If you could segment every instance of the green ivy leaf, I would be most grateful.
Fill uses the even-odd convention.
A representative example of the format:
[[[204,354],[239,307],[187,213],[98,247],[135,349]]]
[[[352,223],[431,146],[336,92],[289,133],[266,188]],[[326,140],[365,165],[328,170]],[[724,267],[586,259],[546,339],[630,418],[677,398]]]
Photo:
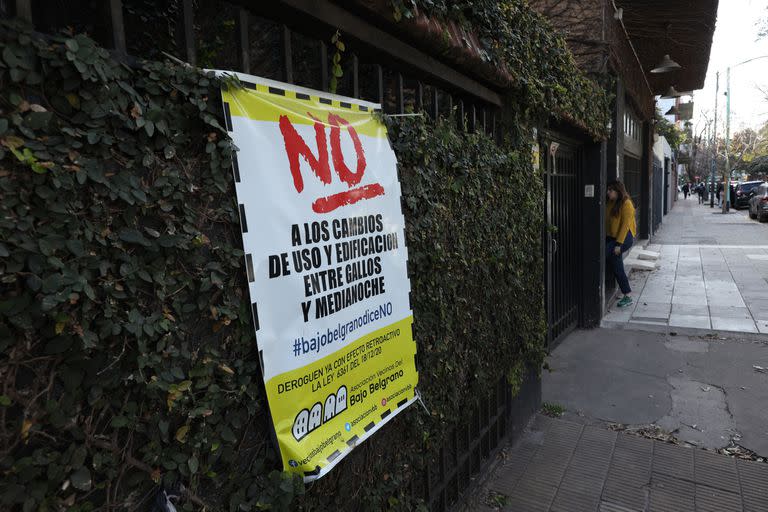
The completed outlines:
[[[186,442],[186,437],[189,431],[189,426],[185,425],[176,430],[175,436],[174,436],[177,441],[182,444]]]
[[[125,242],[132,243],[144,246],[150,246],[151,244],[138,230],[130,228],[124,228],[119,231],[119,239]]]
[[[89,469],[84,466],[79,466],[70,476],[70,480],[73,486],[77,489],[83,491],[90,491],[92,486],[92,478]]]
[[[76,52],[79,50],[79,46],[76,40],[74,39],[66,39],[65,44],[66,48],[72,52]]]

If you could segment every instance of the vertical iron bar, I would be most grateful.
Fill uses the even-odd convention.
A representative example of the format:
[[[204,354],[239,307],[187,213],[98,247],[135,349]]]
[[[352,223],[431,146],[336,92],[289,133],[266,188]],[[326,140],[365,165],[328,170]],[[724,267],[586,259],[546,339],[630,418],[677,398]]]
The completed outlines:
[[[415,105],[417,111],[423,111],[423,85],[421,81],[417,82]]]
[[[382,111],[384,107],[384,86],[383,69],[381,65],[376,65],[376,74],[378,89],[378,103],[381,105]]]
[[[249,42],[249,14],[248,10],[244,8],[239,8],[238,13],[237,27],[238,31],[238,53],[240,61],[240,68],[243,73],[250,74],[250,55],[249,51],[250,47]]]
[[[32,24],[32,9],[31,0],[16,0],[16,17],[17,17]]]
[[[438,102],[439,94],[437,87],[432,87],[432,116],[434,120],[437,120],[439,116],[439,106]]]
[[[447,511],[446,474],[446,456],[444,447],[439,448],[440,464],[440,486],[441,508],[443,511]]]
[[[196,64],[196,50],[194,28],[194,7],[193,0],[183,0],[183,25],[184,43],[186,59],[190,65],[195,66]]]
[[[471,132],[475,132],[476,130],[477,118],[477,113],[475,104],[473,103],[470,108],[469,111],[469,117],[470,115],[469,124],[469,131]]]
[[[397,73],[396,78],[396,109],[398,114],[404,113],[404,81],[402,73]]]
[[[328,50],[327,45],[323,40],[319,41],[320,47],[321,73],[321,90],[328,92],[329,90],[328,62]]]
[[[464,101],[460,99],[458,102],[458,115],[457,115],[459,126],[459,130],[464,131],[465,127],[465,112]]]
[[[292,52],[291,41],[291,31],[287,26],[283,25],[283,56],[284,78],[285,82],[293,84]]]
[[[359,90],[359,60],[356,54],[352,54],[352,63],[353,97],[358,99],[360,95]]]
[[[126,40],[123,16],[123,11],[122,0],[110,0],[109,3],[110,18],[113,48],[119,53],[124,54],[126,53]]]

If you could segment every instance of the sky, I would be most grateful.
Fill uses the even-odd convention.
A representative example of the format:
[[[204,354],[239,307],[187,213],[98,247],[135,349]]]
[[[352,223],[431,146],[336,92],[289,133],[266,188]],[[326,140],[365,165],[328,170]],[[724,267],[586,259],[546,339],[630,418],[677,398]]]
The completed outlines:
[[[725,129],[725,104],[726,68],[731,65],[731,133],[747,127],[757,128],[768,120],[768,99],[756,87],[762,87],[768,95],[768,58],[758,60],[734,67],[734,65],[757,56],[768,56],[768,37],[757,40],[758,29],[757,20],[768,15],[768,0],[720,0],[716,27],[705,85],[702,90],[694,92],[694,128],[698,134],[706,123],[705,118],[713,119],[715,95],[716,72],[720,71],[720,91],[718,99],[718,133],[722,135]]]

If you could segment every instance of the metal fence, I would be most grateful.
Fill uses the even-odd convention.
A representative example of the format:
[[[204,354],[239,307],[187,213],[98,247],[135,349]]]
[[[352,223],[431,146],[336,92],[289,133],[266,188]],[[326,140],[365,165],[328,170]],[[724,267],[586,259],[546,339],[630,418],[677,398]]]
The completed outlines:
[[[578,141],[567,140],[551,131],[544,136],[554,142],[549,146],[544,146],[542,151],[547,157],[543,159],[545,175],[547,226],[545,252],[546,294],[548,337],[550,349],[554,348],[569,333],[575,328],[579,321],[581,289],[578,277],[582,269],[583,240],[580,229],[582,224],[580,202],[581,198],[580,193],[584,171],[584,159],[583,150]],[[550,149],[557,143],[556,153],[552,155]]]
[[[341,63],[344,73],[338,80],[337,93],[380,103],[385,114],[400,114],[424,110],[433,119],[454,115],[461,129],[485,132],[498,140],[501,136],[500,97],[493,89],[442,63],[386,33],[376,26],[328,1],[304,2],[293,0],[247,4],[213,1],[176,0],[0,0],[0,17],[20,17],[31,22],[37,32],[45,33],[86,33],[118,57],[128,59],[160,59],[171,56],[200,67],[238,71],[329,92],[333,56],[330,44],[331,36],[339,29],[346,47]],[[531,371],[515,398],[504,376],[489,393],[470,406],[466,420],[448,434],[449,442],[438,451],[422,476],[412,483],[412,491],[424,497],[431,511],[445,511],[454,509],[486,464],[490,463],[512,433],[519,432],[540,403],[539,378]]]
[[[342,56],[343,75],[338,80],[337,93],[380,103],[385,113],[399,114],[423,110],[434,118],[454,113],[460,126],[470,131],[480,131],[500,136],[500,97],[495,91],[389,35],[384,39],[382,30],[329,2],[315,2],[314,7],[297,7],[290,4],[308,4],[304,2],[270,2],[268,7],[254,3],[253,10],[231,2],[183,0],[47,0],[0,0],[0,17],[17,16],[32,22],[37,31],[48,34],[60,32],[85,33],[116,53],[138,58],[161,59],[167,54],[199,67],[238,71],[329,92],[333,53],[330,48],[330,40],[337,28],[341,30],[346,49]]]

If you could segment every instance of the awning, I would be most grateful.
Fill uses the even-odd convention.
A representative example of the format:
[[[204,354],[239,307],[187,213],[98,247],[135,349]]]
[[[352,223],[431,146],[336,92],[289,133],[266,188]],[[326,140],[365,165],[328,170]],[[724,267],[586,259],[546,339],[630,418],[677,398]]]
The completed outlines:
[[[689,91],[703,88],[707,70],[717,15],[718,0],[615,0],[616,6],[623,9],[623,21],[654,94],[664,94],[672,84],[679,91]],[[663,58],[666,53],[681,66],[680,70],[657,74],[649,73]]]

